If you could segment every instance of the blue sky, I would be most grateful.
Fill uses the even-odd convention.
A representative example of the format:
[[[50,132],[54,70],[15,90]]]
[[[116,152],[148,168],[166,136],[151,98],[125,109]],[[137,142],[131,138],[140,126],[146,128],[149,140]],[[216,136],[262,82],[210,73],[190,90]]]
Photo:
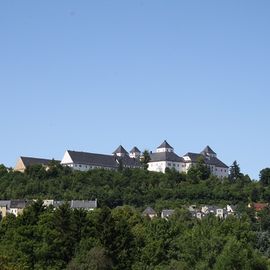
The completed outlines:
[[[270,138],[269,116],[270,56],[270,4],[269,0],[253,1],[248,0],[208,1],[195,0],[187,1],[160,1],[156,0],[126,1],[48,0],[44,1],[28,0],[0,1],[0,110],[1,118],[0,163],[13,167],[19,155],[61,159],[66,149],[105,153],[111,153],[120,143],[129,151],[135,144],[141,149],[153,150],[166,138],[180,156],[189,152],[199,152],[208,144],[217,152],[220,159],[229,165],[237,159],[242,171],[257,179],[260,170],[269,166]]]

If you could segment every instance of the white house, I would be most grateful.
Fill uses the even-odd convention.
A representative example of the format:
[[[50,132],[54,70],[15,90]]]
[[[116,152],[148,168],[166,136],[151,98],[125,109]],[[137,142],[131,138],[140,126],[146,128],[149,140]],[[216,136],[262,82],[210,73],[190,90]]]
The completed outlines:
[[[149,217],[151,219],[155,218],[157,217],[157,213],[156,212],[153,208],[149,207],[148,207],[143,211],[142,216]]]
[[[161,214],[161,218],[166,219],[170,218],[175,212],[175,210],[169,209],[165,209],[163,210],[162,210]]]

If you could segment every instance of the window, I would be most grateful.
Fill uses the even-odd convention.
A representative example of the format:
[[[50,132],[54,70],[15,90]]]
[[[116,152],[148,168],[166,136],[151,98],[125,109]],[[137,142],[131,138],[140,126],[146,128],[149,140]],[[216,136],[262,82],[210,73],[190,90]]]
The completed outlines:
[[[171,166],[171,163],[168,163],[168,166]]]

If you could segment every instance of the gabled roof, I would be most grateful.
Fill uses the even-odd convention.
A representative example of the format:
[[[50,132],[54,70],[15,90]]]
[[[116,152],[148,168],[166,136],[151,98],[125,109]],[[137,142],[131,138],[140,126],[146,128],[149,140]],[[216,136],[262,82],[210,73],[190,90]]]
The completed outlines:
[[[82,152],[73,151],[67,150],[68,153],[73,162],[73,163],[78,164],[94,166],[102,167],[111,168],[117,169],[119,165],[120,159],[124,167],[126,166],[129,167],[141,167],[141,165],[138,160],[129,157],[128,155],[121,157],[110,155]]]
[[[22,209],[26,207],[27,203],[27,201],[25,200],[11,200],[10,203],[10,208],[17,208]]]
[[[204,153],[216,155],[216,153],[210,148],[211,147],[207,145],[201,153],[202,154],[206,154]]]
[[[118,162],[117,161],[118,165],[121,161],[124,167],[135,167],[139,168],[141,167],[141,163],[136,159],[128,157],[130,156],[117,157],[119,156],[115,157]]]
[[[0,200],[0,207],[5,207],[10,208],[11,200]]]
[[[94,153],[80,152],[76,151],[72,151],[68,150],[67,152],[69,153],[70,157],[75,164],[92,165],[96,166],[109,167],[115,168],[117,165],[115,157],[111,155],[98,154]]]
[[[167,141],[165,139],[164,142],[156,149],[163,148],[169,148],[173,149],[173,147],[169,145]]]
[[[66,201],[53,201],[53,207],[57,208],[66,203],[64,202]]]
[[[267,203],[253,203],[252,206],[253,207],[255,211],[260,211],[267,207],[268,207],[269,204]]]
[[[181,157],[180,157],[173,152],[158,152],[154,153],[150,153],[150,162],[166,161],[177,162],[185,162],[183,158]]]
[[[189,152],[184,155],[189,157],[192,163],[196,163],[198,160],[198,158],[202,157],[207,165],[213,165],[217,167],[225,168],[229,168],[226,164],[221,161],[216,157],[212,157],[212,156],[205,157],[205,155],[196,153],[191,153]],[[186,161],[184,162],[189,163],[190,161]]]
[[[161,211],[163,212],[161,214],[163,215],[161,216],[168,217],[174,214],[175,210],[169,209],[165,209]]]
[[[156,215],[156,213],[154,209],[150,207],[148,207],[143,211],[143,215]]]
[[[210,165],[215,165],[217,167],[225,168],[229,168],[227,165],[217,158],[215,157],[210,157],[209,161],[208,158],[206,163]]]
[[[205,157],[200,154],[196,153],[189,152],[187,153],[183,156],[188,156],[192,162],[197,162],[198,160],[198,158],[203,157]]]
[[[130,151],[130,153],[141,153],[141,152],[135,145]]]
[[[128,154],[128,153],[121,144],[112,154],[115,154],[119,153],[124,154]]]
[[[51,161],[52,163],[52,159],[37,158],[31,157],[26,157],[22,156],[20,157],[22,161],[25,166],[25,167],[35,165],[48,165]],[[60,163],[60,161],[57,160],[55,161]]]
[[[70,206],[71,208],[82,209],[92,209],[97,207],[97,202],[96,200],[92,201],[84,200],[73,200],[70,202]]]

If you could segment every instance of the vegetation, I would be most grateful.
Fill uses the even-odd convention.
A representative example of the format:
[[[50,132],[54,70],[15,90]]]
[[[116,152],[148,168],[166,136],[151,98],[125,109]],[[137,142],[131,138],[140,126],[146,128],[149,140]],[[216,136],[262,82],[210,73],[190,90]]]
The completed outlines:
[[[0,166],[0,192],[2,199],[31,198],[68,200],[75,199],[98,199],[100,209],[89,212],[78,210],[71,210],[67,203],[55,210],[50,207],[44,208],[40,199],[27,208],[22,215],[16,218],[10,214],[0,222],[0,269],[26,270],[30,269],[69,270],[105,269],[133,270],[150,269],[160,270],[211,269],[269,269],[270,243],[270,224],[269,209],[262,210],[257,217],[254,212],[246,207],[249,202],[256,201],[270,202],[269,170],[262,170],[260,182],[251,181],[247,175],[243,175],[236,167],[232,169],[233,176],[222,180],[211,176],[202,161],[187,174],[180,174],[173,170],[166,170],[166,174],[151,172],[144,170],[132,170],[126,169],[111,171],[99,169],[86,172],[74,172],[53,162],[48,170],[38,165],[28,168],[25,173],[8,171],[4,166]],[[228,203],[238,205],[239,215],[222,220],[210,215],[200,220],[191,217],[185,206],[191,204],[213,204],[224,205]],[[158,211],[165,208],[177,209],[175,213],[169,220],[158,218],[151,220],[141,216],[142,209],[150,205]]]
[[[173,170],[167,169],[165,174],[138,169],[125,169],[114,171],[101,169],[91,170],[87,172],[71,171],[69,167],[64,167],[54,162],[47,170],[41,165],[30,166],[24,173],[12,171],[8,171],[4,166],[0,167],[0,189],[1,199],[19,199],[23,198],[32,199],[56,199],[60,200],[83,199],[89,200],[97,198],[100,206],[107,206],[111,208],[123,205],[131,205],[141,210],[149,205],[160,210],[165,207],[172,208],[190,204],[215,204],[224,205],[228,203],[233,204],[237,204],[241,203],[246,204],[253,201],[270,201],[270,184],[268,184],[269,173],[267,168],[261,171],[261,181],[251,181],[248,175],[244,175],[234,168],[231,176],[227,179],[221,180],[211,175],[202,160],[198,165],[191,168],[187,174],[177,172]]]

